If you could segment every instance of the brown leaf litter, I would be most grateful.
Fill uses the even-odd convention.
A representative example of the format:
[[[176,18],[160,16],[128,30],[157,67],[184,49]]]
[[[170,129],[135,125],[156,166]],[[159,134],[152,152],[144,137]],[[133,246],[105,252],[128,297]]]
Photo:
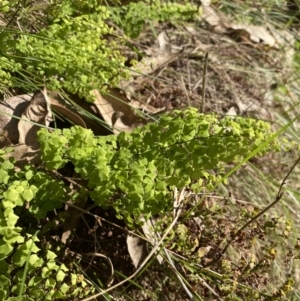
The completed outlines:
[[[136,43],[145,47],[144,53],[145,57],[134,69],[147,71],[147,76],[142,77],[136,74],[135,79],[130,82],[131,87],[140,102],[149,104],[155,107],[171,109],[189,106],[200,107],[202,91],[203,63],[205,53],[209,52],[209,59],[207,75],[205,112],[209,113],[225,114],[230,110],[238,115],[251,116],[269,120],[273,119],[272,112],[274,105],[271,91],[272,85],[291,71],[291,61],[293,54],[294,37],[287,32],[271,30],[263,27],[244,24],[237,24],[230,22],[226,16],[209,6],[203,6],[203,17],[200,21],[203,26],[178,26],[174,27],[170,24],[161,25],[156,28],[159,33],[156,41],[149,39],[150,31],[143,33]],[[151,70],[141,67],[145,61],[156,65]],[[127,86],[123,85],[125,91]]]

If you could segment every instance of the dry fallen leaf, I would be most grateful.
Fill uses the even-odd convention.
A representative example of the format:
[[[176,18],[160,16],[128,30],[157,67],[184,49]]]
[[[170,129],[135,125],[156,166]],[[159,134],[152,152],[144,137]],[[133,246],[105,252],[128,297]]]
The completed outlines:
[[[52,115],[47,101],[47,97],[45,93],[38,90],[32,97],[27,107],[22,114],[18,124],[19,140],[19,144],[15,146],[14,156],[17,161],[19,167],[28,163],[35,164],[39,163],[40,159],[40,152],[39,143],[37,137],[37,132],[40,128],[40,125],[49,126],[51,119]]]
[[[96,136],[109,134],[108,132],[99,121],[100,117],[98,111],[93,103],[89,103],[75,95],[69,95],[67,101],[64,96],[54,91],[49,91],[49,101],[54,111],[64,116],[74,124],[82,126],[83,128],[87,128],[91,129]],[[92,117],[95,116],[95,118]]]
[[[1,148],[11,146],[12,144],[10,140],[9,140],[7,136],[8,136],[8,135],[7,131],[0,129],[0,146]]]
[[[78,125],[84,128],[87,128],[85,121],[83,120],[79,114],[75,113],[76,111],[70,104],[64,101],[63,100],[62,98],[57,95],[56,98],[53,94],[53,96],[49,97],[49,102],[52,108],[72,122],[74,125]],[[57,98],[61,100],[59,102],[57,99]]]
[[[19,119],[27,107],[32,96],[28,95],[21,95],[19,96],[12,97],[0,102],[0,127],[5,133],[5,137],[13,144],[17,144],[19,141],[19,134],[18,127]],[[1,143],[0,147],[4,147]]]
[[[95,96],[95,100],[94,105],[99,113],[107,124],[112,127],[115,134],[124,131],[132,131],[135,127],[143,125],[148,121],[141,117],[136,115],[133,110],[128,104],[124,95],[114,90],[110,90],[107,94],[103,95],[97,90],[92,90]]]
[[[230,108],[225,114],[225,115],[232,116],[236,116],[237,114],[236,108],[234,106],[230,107]]]
[[[39,149],[38,148],[34,149],[30,146],[28,146],[25,144],[17,144],[19,145],[14,145],[14,152],[9,154],[8,153],[8,157],[13,156],[16,160],[16,165],[20,168],[29,163],[35,165],[39,163],[41,158],[40,159],[41,154]]]
[[[130,233],[127,237],[126,241],[127,243],[127,248],[130,256],[135,267],[137,269],[147,256],[148,254],[146,243],[144,240],[138,237],[131,234]]]
[[[231,24],[228,28],[234,32],[236,36],[242,37],[246,39],[250,40],[255,43],[260,43],[264,45],[269,45],[267,46],[274,47],[276,43],[275,39],[264,27],[260,26],[251,25],[239,24]]]
[[[209,2],[205,3],[202,3],[202,15],[199,19],[206,21],[213,31],[217,33],[221,33],[226,34],[248,40],[254,43],[266,45],[277,49],[283,46],[287,46],[290,45],[289,49],[293,48],[294,40],[293,36],[287,32],[279,31],[274,29],[272,32],[268,31],[265,27],[261,26],[252,25],[246,24],[237,24],[230,21],[226,16],[226,15],[209,5]],[[288,56],[290,57],[290,53]]]
[[[37,139],[37,132],[40,128],[39,124],[40,125],[48,126],[51,120],[51,112],[45,96],[43,92],[39,91],[34,94],[31,99],[26,109],[24,110],[18,123],[19,140],[19,144],[24,144],[31,147],[35,149],[39,147],[39,143]]]
[[[213,31],[217,33],[226,33],[229,25],[230,23],[229,21],[224,14],[216,10],[212,7],[208,5],[202,5],[202,15],[199,19],[206,21]]]
[[[9,154],[8,156],[14,156],[17,163],[16,165],[20,167],[28,163],[37,164],[40,159],[39,143],[37,139],[37,132],[40,128],[41,125],[48,126],[51,118],[51,113],[49,109],[45,94],[39,91],[32,96],[28,95],[23,95],[9,98],[0,104],[1,113],[0,118],[0,124],[5,134],[5,140],[2,139],[2,146],[9,146],[9,144],[14,147],[14,152]]]

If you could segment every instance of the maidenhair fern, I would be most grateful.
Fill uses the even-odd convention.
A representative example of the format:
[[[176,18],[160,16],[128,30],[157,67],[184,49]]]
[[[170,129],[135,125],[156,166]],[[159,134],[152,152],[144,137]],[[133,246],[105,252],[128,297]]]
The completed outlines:
[[[84,200],[89,195],[95,204],[104,208],[113,206],[119,218],[124,218],[126,223],[131,226],[142,217],[146,219],[155,214],[172,212],[173,204],[171,191],[173,187],[181,188],[186,186],[195,191],[209,190],[222,181],[222,177],[218,172],[226,163],[240,160],[257,148],[272,135],[269,124],[251,119],[225,117],[221,119],[214,115],[199,114],[196,109],[190,108],[183,111],[175,111],[165,115],[159,121],[137,129],[130,133],[122,133],[117,136],[94,137],[92,131],[77,126],[67,129],[50,132],[43,128],[38,133],[42,154],[43,164],[37,169],[29,165],[19,172],[15,171],[12,157],[7,162],[7,154],[12,148],[1,150],[0,185],[1,195],[0,214],[0,259],[1,285],[0,294],[1,300],[17,295],[19,288],[18,283],[22,277],[25,263],[29,260],[29,268],[24,291],[24,296],[28,294],[38,300],[43,293],[48,297],[44,300],[54,300],[71,296],[81,296],[92,291],[87,285],[83,277],[63,264],[58,264],[55,259],[56,251],[49,244],[47,248],[39,241],[40,236],[32,241],[35,221],[44,219],[48,211],[61,208],[64,202],[78,199],[78,195],[84,195]],[[56,170],[63,168],[67,164],[72,163],[76,172],[86,183],[84,189],[72,190],[60,179],[54,176]],[[279,149],[278,143],[274,140],[268,149]],[[32,226],[27,228],[29,220]]]
[[[266,139],[272,135],[268,123],[251,119],[225,117],[221,119],[214,115],[199,114],[196,109],[190,108],[182,112],[176,111],[161,118],[159,123],[155,123],[136,129],[131,133],[122,133],[118,136],[94,138],[91,131],[78,127],[62,130],[55,130],[52,134],[43,129],[39,132],[39,138],[43,155],[43,159],[48,169],[58,169],[63,167],[67,162],[71,162],[75,167],[75,171],[84,179],[88,181],[88,187],[90,195],[97,205],[106,207],[111,206],[115,208],[120,218],[124,217],[130,221],[131,217],[147,217],[171,209],[170,190],[173,186],[180,188],[188,186],[195,191],[210,189],[222,180],[222,176],[211,170],[221,168],[226,163],[241,159],[255,149]],[[274,142],[273,148],[278,145]]]
[[[13,149],[0,150],[0,196],[1,200],[0,207],[0,300],[17,300],[21,290],[23,300],[56,300],[77,297],[82,297],[94,291],[94,287],[89,287],[83,276],[74,269],[70,270],[65,264],[61,264],[56,261],[57,256],[50,243],[46,245],[42,243],[40,239],[33,234],[39,229],[35,220],[44,218],[47,212],[56,208],[60,208],[63,204],[60,200],[66,200],[66,191],[63,182],[53,180],[50,176],[29,166],[22,171],[16,172],[14,168],[13,159],[7,160],[7,155]],[[24,269],[26,263],[27,265],[26,273]],[[24,278],[26,283],[21,285]]]

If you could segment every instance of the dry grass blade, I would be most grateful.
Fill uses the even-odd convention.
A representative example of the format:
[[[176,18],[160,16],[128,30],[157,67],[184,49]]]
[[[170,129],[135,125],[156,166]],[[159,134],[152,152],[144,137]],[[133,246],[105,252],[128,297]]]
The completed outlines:
[[[193,295],[187,287],[182,278],[182,277],[177,270],[173,262],[167,249],[165,248],[163,248],[164,251],[168,260],[168,262],[174,270],[176,274],[177,279],[178,279],[182,286],[184,290],[188,296],[191,300],[193,299]]]
[[[83,253],[85,254],[80,254],[83,255],[87,256],[98,257],[105,258],[108,262],[110,266],[111,270],[111,274],[109,278],[106,283],[108,287],[112,285],[114,278],[114,268],[110,258],[102,254],[98,253]]]

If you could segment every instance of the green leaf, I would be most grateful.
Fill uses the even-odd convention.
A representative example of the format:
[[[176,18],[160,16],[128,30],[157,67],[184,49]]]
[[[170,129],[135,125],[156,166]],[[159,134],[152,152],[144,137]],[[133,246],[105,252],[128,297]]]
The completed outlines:
[[[6,161],[1,164],[1,169],[4,170],[9,170],[14,168],[14,163],[13,165],[10,161]]]
[[[0,287],[0,300],[8,300],[6,298],[8,293],[8,289],[1,289]],[[1,282],[1,278],[0,280]]]
[[[129,193],[128,196],[132,202],[138,203],[138,204],[143,202],[143,199],[142,195],[139,194],[135,192],[131,192],[133,193]]]
[[[10,176],[9,176],[7,171],[1,169],[0,172],[0,183],[2,183],[7,184],[10,178]]]
[[[58,266],[54,260],[49,260],[47,263],[47,267],[51,270],[57,270],[58,268]]]
[[[33,241],[33,239],[28,239],[30,240],[27,240],[25,244],[26,244],[26,248],[24,245],[24,250],[25,248],[32,251],[30,252],[32,253],[36,253],[40,251],[40,247],[39,249]],[[38,239],[39,238],[35,237],[35,241],[38,241]]]
[[[66,273],[64,271],[60,270],[59,270],[56,276],[56,280],[60,282],[62,282],[66,276]]]
[[[36,253],[40,250],[32,241],[32,239],[30,239],[24,244],[20,245],[14,253],[12,257],[12,260],[15,265],[20,266],[24,265],[24,264],[26,261],[30,252],[32,253]]]
[[[43,258],[41,258],[35,254],[31,254],[29,259],[29,263],[32,267],[36,268],[41,267],[43,266],[44,262]]]
[[[47,267],[43,267],[42,272],[41,274],[42,278],[46,278],[50,277],[51,273],[52,275],[52,270]],[[56,283],[56,282],[54,279],[55,283]]]
[[[22,184],[21,182],[19,186],[16,186],[16,190],[19,194],[19,195],[23,193],[24,189],[23,185]]]
[[[25,178],[28,180],[32,179],[34,177],[34,173],[33,170],[28,170],[25,174]]]
[[[6,208],[4,211],[4,216],[6,217],[6,221],[8,226],[11,227],[15,226],[15,225],[17,222],[19,218],[18,216],[14,214],[14,212],[12,208]]]
[[[3,276],[4,275],[9,275],[11,269],[10,268],[8,264],[5,260],[0,260],[0,270]],[[1,286],[1,280],[0,282],[0,288]]]
[[[24,265],[26,261],[28,256],[29,250],[26,250],[18,248],[14,253],[12,257],[12,261],[14,265],[18,266],[22,266]]]
[[[13,147],[7,147],[5,150],[5,152],[6,154],[14,152],[15,148]]]
[[[6,242],[2,239],[0,239],[0,260],[6,259],[5,258],[9,255],[10,255],[13,250],[13,248],[10,244]]]
[[[49,161],[46,159],[48,162],[46,164],[48,169],[53,170],[59,169],[63,167],[67,161],[62,158],[59,154],[55,154],[54,156],[51,155],[49,159]]]
[[[54,260],[57,256],[55,253],[49,250],[47,250],[46,258],[49,260]]]
[[[6,301],[19,301],[19,298],[17,297],[10,297],[5,300]]]
[[[65,296],[68,291],[69,291],[70,287],[70,286],[65,283],[63,283],[60,288],[60,290]]]
[[[41,277],[37,276],[34,276],[29,280],[28,285],[29,287],[34,286],[34,287],[40,284],[43,280]]]
[[[4,193],[5,198],[10,201],[16,203],[19,199],[19,194],[17,190],[12,188],[9,188],[7,192]]]
[[[71,284],[74,286],[77,282],[77,274],[71,273],[70,277],[71,275]]]
[[[55,291],[54,295],[53,293],[53,298],[58,299],[62,299],[66,296],[61,292],[59,291]]]
[[[60,266],[60,270],[67,272],[70,270],[64,265],[66,264],[61,264]]]
[[[42,299],[45,295],[45,291],[42,289],[36,288],[32,288],[34,289],[30,289],[30,295],[32,298],[33,296],[35,300],[42,300]]]
[[[16,293],[14,294],[18,294],[21,289],[25,289],[23,290],[25,291],[26,289],[26,285],[24,285],[25,287],[23,288],[22,288],[22,284],[21,283],[17,283],[19,284],[14,285],[11,290],[11,292]]]
[[[30,185],[29,189],[31,190],[34,195],[35,195],[38,190],[38,188],[34,185]]]
[[[165,191],[167,187],[167,184],[165,180],[158,180],[160,179],[156,180],[155,186],[156,190],[161,191]]]
[[[10,287],[11,283],[9,275],[7,276],[2,274],[1,276],[0,274],[0,288],[6,288],[4,289],[8,291]]]
[[[16,243],[14,242],[23,243],[24,241],[24,237],[19,234],[18,231],[19,233],[22,229],[23,228],[9,227],[1,227],[0,230],[0,235],[5,236],[3,237],[4,241],[5,241],[11,244]]]
[[[31,189],[30,187],[29,189],[25,189],[23,193],[22,194],[22,198],[23,196],[24,200],[28,202],[32,200],[34,196],[34,194],[32,190]]]

